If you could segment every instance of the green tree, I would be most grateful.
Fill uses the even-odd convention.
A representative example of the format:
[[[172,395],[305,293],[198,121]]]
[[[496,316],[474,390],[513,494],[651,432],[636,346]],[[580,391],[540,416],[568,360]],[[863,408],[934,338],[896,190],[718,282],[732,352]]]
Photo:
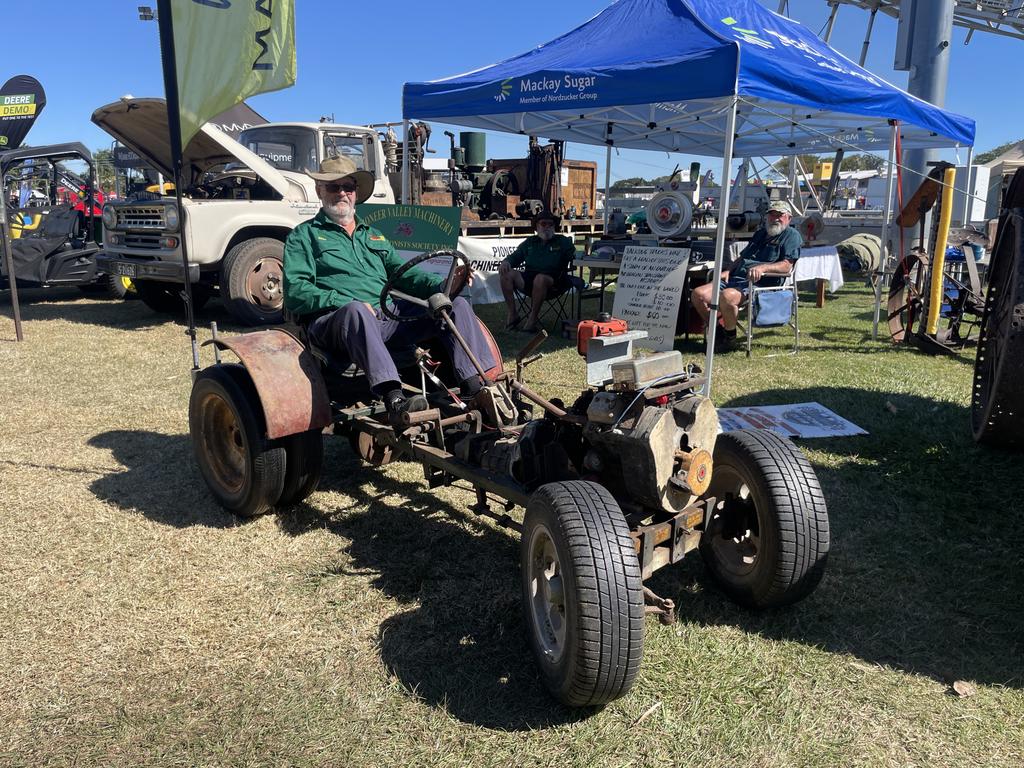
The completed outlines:
[[[976,155],[973,160],[973,164],[985,164],[993,160],[1017,144],[1024,140],[1024,139],[1020,139],[1005,143],[987,151]]]
[[[816,163],[820,161],[821,157],[811,154],[796,155],[807,174],[811,174]],[[791,157],[784,157],[775,163],[775,166],[779,172],[788,177],[790,172],[790,167]]]
[[[885,160],[877,155],[864,153],[844,157],[840,170],[844,171],[879,170],[885,165]]]
[[[98,183],[99,188],[107,194],[115,189],[115,171],[110,149],[98,149],[93,151],[93,157],[96,168]]]
[[[632,177],[615,181],[611,186],[611,190],[616,190],[630,188],[637,186],[642,186],[650,183],[645,179],[640,177]]]

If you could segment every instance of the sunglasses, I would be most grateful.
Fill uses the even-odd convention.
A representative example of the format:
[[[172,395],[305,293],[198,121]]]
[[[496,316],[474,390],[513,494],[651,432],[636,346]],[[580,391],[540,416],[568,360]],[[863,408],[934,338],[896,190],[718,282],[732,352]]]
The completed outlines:
[[[345,182],[325,183],[322,185],[327,192],[336,194],[340,192],[351,193],[357,190],[358,186],[355,182],[349,181],[343,181]]]

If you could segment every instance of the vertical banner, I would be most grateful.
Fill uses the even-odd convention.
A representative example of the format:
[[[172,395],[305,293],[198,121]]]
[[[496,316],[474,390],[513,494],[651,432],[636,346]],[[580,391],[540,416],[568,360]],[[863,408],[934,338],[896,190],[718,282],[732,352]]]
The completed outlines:
[[[45,92],[37,79],[27,75],[18,75],[9,79],[0,89],[0,152],[18,148],[46,104]]]
[[[171,3],[175,72],[177,84],[177,104],[180,117],[182,149],[203,124],[252,95],[282,89],[294,84],[296,76],[294,25],[294,0],[178,0]],[[161,14],[160,23],[166,23]]]

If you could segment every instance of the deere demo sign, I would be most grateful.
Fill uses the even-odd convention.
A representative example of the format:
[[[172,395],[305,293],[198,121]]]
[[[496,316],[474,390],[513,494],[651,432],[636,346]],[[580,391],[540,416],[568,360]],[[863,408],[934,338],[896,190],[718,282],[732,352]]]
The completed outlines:
[[[41,85],[35,78],[25,75],[18,75],[8,80],[0,90],[0,150],[16,149],[22,142],[46,103],[45,94]]]

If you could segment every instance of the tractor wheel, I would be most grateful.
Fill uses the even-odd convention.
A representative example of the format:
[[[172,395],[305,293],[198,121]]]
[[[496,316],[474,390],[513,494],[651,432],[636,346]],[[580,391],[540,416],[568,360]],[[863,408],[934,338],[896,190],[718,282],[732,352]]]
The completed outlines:
[[[707,495],[717,498],[716,506],[702,536],[700,550],[710,573],[723,590],[737,603],[756,608],[780,607],[800,600],[814,589],[823,576],[829,548],[829,526],[826,505],[818,480],[811,465],[799,449],[787,439],[767,430],[739,430],[719,435],[714,452],[714,472]]]
[[[1024,209],[1016,208],[1004,213],[988,273],[988,286],[975,364],[971,414],[974,439],[980,443],[1008,448],[1024,448],[1024,398],[1020,385],[1024,377]]]
[[[545,484],[532,495],[525,514],[521,549],[522,597],[528,636],[546,686],[556,699],[569,706],[589,706],[605,704],[628,693],[636,677],[643,652],[644,601],[640,568],[627,523],[616,501],[604,487],[591,482],[571,481]]]
[[[143,280],[135,280],[134,284],[138,295],[145,305],[155,312],[163,314],[184,316],[184,302],[181,296],[183,288],[181,284],[170,282]],[[192,287],[192,296],[194,312],[201,310],[210,297],[209,288],[195,283]]]
[[[138,297],[134,281],[130,278],[119,275],[108,275],[103,275],[103,279],[99,281],[102,286],[102,289],[108,298],[115,299],[130,300]]]
[[[230,313],[241,322],[250,326],[282,323],[283,319],[283,242],[272,238],[260,237],[244,241],[233,247],[224,258],[221,270],[221,291],[222,299]]]
[[[277,506],[282,507],[300,503],[316,490],[321,476],[324,455],[322,434],[320,430],[311,430],[282,438],[280,442],[286,452],[286,468],[284,484]]]
[[[928,288],[922,285],[925,268],[919,255],[913,252],[904,258],[896,267],[891,280],[887,308],[887,317],[891,340],[895,343],[902,342],[907,333],[912,333],[923,312],[924,306],[924,293]]]
[[[248,517],[266,512],[278,502],[284,488],[286,476],[286,447],[267,440],[262,407],[248,374],[242,366],[233,364],[210,366],[199,373],[193,384],[189,406],[189,424],[194,453],[202,475],[218,503],[231,512]]]

